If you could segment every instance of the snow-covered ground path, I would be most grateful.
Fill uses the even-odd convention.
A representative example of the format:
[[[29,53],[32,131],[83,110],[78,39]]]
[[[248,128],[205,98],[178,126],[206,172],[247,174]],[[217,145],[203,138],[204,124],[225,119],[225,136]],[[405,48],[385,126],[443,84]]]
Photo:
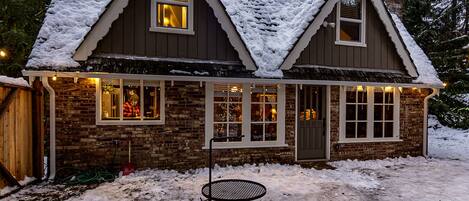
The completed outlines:
[[[430,153],[433,158],[427,159],[422,157],[414,158],[404,158],[369,161],[342,161],[330,163],[337,170],[319,170],[302,168],[298,166],[290,166],[271,164],[254,166],[250,165],[239,167],[216,168],[214,172],[216,178],[237,178],[254,180],[266,185],[269,193],[261,200],[385,200],[438,200],[465,201],[469,199],[469,131],[455,130],[441,126],[434,118],[430,118],[429,125],[431,126],[429,144]],[[152,170],[140,171],[130,176],[122,177],[111,183],[105,183],[94,189],[83,192],[68,190],[62,193],[68,193],[71,201],[132,200],[200,200],[200,190],[203,184],[207,182],[208,169],[198,169],[182,174],[174,171]],[[41,192],[61,194],[60,190],[49,185],[41,185],[28,188],[6,199],[9,200],[42,200],[34,196]]]

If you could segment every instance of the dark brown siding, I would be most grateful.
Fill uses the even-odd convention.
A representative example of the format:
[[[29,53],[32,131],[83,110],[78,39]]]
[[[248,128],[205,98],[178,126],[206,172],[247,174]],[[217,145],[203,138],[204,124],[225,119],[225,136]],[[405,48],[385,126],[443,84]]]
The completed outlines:
[[[239,61],[238,54],[231,45],[226,34],[222,29],[211,9],[205,1],[201,0],[194,1],[194,27],[195,35],[183,35],[152,32],[149,31],[150,26],[151,14],[150,8],[151,0],[130,0],[128,5],[118,19],[113,23],[109,33],[100,41],[94,54],[98,54],[102,53],[109,54],[120,54],[141,56],[171,58],[180,58],[203,59],[233,61]]]
[[[367,47],[356,47],[337,45],[335,44],[336,36],[336,30],[332,28],[327,28],[321,27],[317,34],[313,36],[308,46],[302,53],[295,65],[312,65],[336,67],[359,68],[381,69],[392,70],[397,70],[404,71],[404,66],[402,60],[398,54],[385,28],[372,4],[368,1],[367,5],[366,26],[366,41]],[[336,23],[336,10],[335,8],[325,21]]]

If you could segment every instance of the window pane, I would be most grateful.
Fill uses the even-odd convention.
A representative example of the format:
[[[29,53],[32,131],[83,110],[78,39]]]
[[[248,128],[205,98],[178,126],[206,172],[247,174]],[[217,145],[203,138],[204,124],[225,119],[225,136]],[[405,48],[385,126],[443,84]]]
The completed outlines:
[[[119,120],[120,118],[120,108],[119,104],[120,96],[120,81],[118,80],[102,79],[101,86],[102,84],[102,94],[101,98],[102,104],[101,102],[102,118],[104,120]]]
[[[358,124],[357,122],[357,137],[360,138],[366,138],[367,136],[367,123],[363,122],[359,122]]]
[[[357,123],[354,122],[350,123],[346,123],[346,138],[355,138],[356,124]]]
[[[360,33],[361,25],[360,23],[356,23],[344,21],[341,21],[340,24],[340,40],[343,41],[360,42]]]
[[[361,19],[361,0],[342,0],[341,3],[341,17],[345,18],[360,19]]]
[[[358,105],[358,120],[367,120],[367,105]]]
[[[229,92],[230,102],[242,102],[242,85],[238,84],[232,84],[230,85],[229,86]]]
[[[375,123],[374,124],[374,138],[382,138],[383,136],[383,123],[381,122],[377,122]]]
[[[374,100],[375,98],[374,102],[378,104],[382,104],[383,102],[383,92],[381,88],[376,87],[375,89],[374,87]]]
[[[347,87],[346,96],[346,102],[349,103],[356,103],[357,101],[356,93],[355,88]]]
[[[267,141],[276,141],[277,139],[277,124],[273,123],[269,123],[271,124],[266,124],[265,139]]]
[[[390,104],[394,103],[394,96],[393,92],[386,92],[385,95],[385,103]]]
[[[157,6],[157,26],[162,27],[179,28],[183,29],[187,29],[188,8],[186,6],[167,4],[158,3]]]
[[[393,120],[394,110],[393,112],[394,108],[393,105],[386,105],[385,108],[385,120]]]
[[[242,104],[229,104],[229,121],[232,122],[242,122]]]
[[[161,112],[160,103],[160,88],[159,86],[160,82],[158,81],[144,81],[144,96],[143,94],[144,102],[144,118],[146,119],[159,120],[160,118],[160,110]]]
[[[393,123],[391,122],[386,122],[385,125],[385,137],[393,137]]]
[[[383,106],[381,105],[375,105],[374,108],[374,119],[375,121],[379,121],[383,120]]]
[[[263,120],[263,105],[259,104],[252,104],[251,107],[251,121],[256,122],[262,122]]]
[[[214,106],[214,121],[217,122],[226,122],[227,120],[227,104],[223,103],[215,103]]]
[[[214,136],[215,138],[220,137],[227,137],[227,124],[214,124]],[[226,140],[215,140],[215,142],[226,142]]]
[[[124,80],[123,92],[124,96],[123,115],[125,120],[137,120],[141,119],[140,102],[140,80]]]
[[[253,87],[251,89],[251,102],[264,102],[264,90],[263,88]]]
[[[265,121],[269,122],[273,122],[277,121],[277,105],[275,104],[266,104],[265,107]]]
[[[346,120],[356,120],[356,105],[346,105]]]
[[[359,88],[358,86],[358,97],[357,102],[360,103],[367,103],[367,92],[364,87],[360,86]]]
[[[270,86],[266,86],[265,89],[265,102],[274,103],[278,102],[277,101],[277,87],[276,85],[272,85]]]
[[[229,124],[229,137],[237,137],[242,135],[242,124]],[[236,139],[231,139],[228,141],[242,141],[241,137]]]
[[[218,84],[214,85],[214,101],[217,102],[225,102],[227,101],[228,93],[228,85],[216,85]]]
[[[263,139],[263,124],[251,124],[251,141],[262,141]]]

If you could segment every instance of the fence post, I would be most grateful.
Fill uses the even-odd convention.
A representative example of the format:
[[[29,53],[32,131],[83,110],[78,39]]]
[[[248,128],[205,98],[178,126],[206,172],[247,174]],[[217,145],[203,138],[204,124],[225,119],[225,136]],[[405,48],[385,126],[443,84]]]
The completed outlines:
[[[33,176],[41,181],[44,175],[44,126],[43,118],[44,120],[44,89],[39,79],[35,79],[33,83],[33,94],[32,103],[33,109],[32,113],[33,117]]]

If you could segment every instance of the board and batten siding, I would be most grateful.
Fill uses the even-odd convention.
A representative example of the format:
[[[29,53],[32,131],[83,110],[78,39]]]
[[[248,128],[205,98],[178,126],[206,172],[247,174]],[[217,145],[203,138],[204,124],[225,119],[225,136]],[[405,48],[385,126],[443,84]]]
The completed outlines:
[[[336,28],[328,27],[326,28],[322,26],[312,38],[308,45],[297,60],[295,65],[309,65],[333,67],[359,68],[400,71],[405,72],[405,68],[402,60],[398,54],[397,51],[377,13],[370,1],[367,1],[366,10],[366,47],[359,47],[339,45],[335,45],[336,37]],[[336,23],[337,11],[337,6],[325,20],[330,23]]]
[[[226,34],[217,20],[212,10],[204,0],[194,0],[194,35],[189,35],[162,33],[149,31],[151,18],[151,0],[129,0],[129,4],[124,11],[113,24],[108,34],[99,43],[93,54],[118,54],[150,57],[171,58],[183,58],[207,60],[239,61],[238,54],[229,41]]]

